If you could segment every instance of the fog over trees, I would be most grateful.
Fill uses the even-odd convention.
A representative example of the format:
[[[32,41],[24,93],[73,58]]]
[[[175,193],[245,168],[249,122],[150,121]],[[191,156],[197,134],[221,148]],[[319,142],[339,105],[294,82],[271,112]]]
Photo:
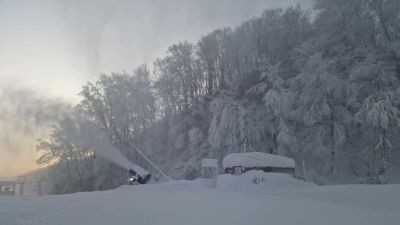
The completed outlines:
[[[206,157],[222,159],[227,153],[257,151],[293,157],[297,164],[298,175],[318,183],[355,183],[359,182],[378,183],[394,182],[400,178],[400,0],[360,0],[352,1],[330,0],[316,0],[313,13],[295,6],[284,9],[267,9],[261,16],[245,22],[237,28],[222,28],[200,37],[197,44],[182,40],[169,47],[166,55],[156,60],[151,68],[143,64],[132,72],[119,72],[101,75],[96,82],[86,84],[80,92],[81,100],[72,113],[66,114],[53,129],[48,139],[38,141],[38,151],[43,152],[38,164],[51,165],[45,171],[54,183],[53,193],[58,193],[115,188],[126,182],[125,169],[114,163],[98,157],[87,133],[92,131],[96,138],[106,140],[133,162],[152,172],[156,181],[163,178],[135,151],[136,147],[174,178],[193,179],[199,177],[201,159]]]

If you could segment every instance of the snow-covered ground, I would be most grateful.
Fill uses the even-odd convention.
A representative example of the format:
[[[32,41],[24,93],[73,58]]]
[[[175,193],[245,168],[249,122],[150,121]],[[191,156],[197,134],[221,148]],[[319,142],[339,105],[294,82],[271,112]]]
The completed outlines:
[[[289,175],[277,174],[268,174],[253,171],[238,177],[227,175],[220,176],[217,183],[217,189],[205,188],[201,180],[191,181],[175,181],[166,183],[132,186],[124,186],[116,190],[100,192],[82,193],[55,196],[29,197],[12,197],[0,196],[0,225],[95,225],[144,224],[181,225],[209,224],[213,225],[230,224],[242,224],[246,225],[257,224],[263,225],[296,224],[314,225],[337,224],[361,225],[378,224],[382,225],[391,224],[396,225],[400,224],[400,185],[354,185],[318,186],[293,179]]]

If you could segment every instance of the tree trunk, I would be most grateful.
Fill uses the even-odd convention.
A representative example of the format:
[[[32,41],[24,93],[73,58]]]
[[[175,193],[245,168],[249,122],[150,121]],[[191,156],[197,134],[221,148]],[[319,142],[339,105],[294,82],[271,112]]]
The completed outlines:
[[[334,119],[335,119],[334,111],[331,105],[330,125],[330,149],[331,155],[330,170],[330,174],[333,175],[335,174],[335,136],[334,138],[335,132],[335,123]]]
[[[276,154],[278,150],[277,147],[278,149],[278,140],[277,142],[278,131],[276,117],[275,115],[273,120],[274,122],[274,126],[273,141],[273,153],[275,153]]]
[[[383,143],[381,143],[380,156],[380,166],[378,175],[380,175],[384,176],[384,175],[386,172],[386,147],[385,149],[386,143],[386,129],[383,129],[381,136],[381,140],[379,140]]]
[[[70,167],[70,163],[68,159],[66,159],[67,171],[68,182],[69,181],[71,181],[71,176]]]

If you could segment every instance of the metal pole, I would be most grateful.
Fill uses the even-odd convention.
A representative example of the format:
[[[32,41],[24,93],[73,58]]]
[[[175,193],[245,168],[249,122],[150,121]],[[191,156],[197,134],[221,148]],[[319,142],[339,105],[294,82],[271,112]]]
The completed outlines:
[[[22,196],[23,195],[24,183],[20,182],[19,184],[20,186],[19,195]]]
[[[19,194],[19,195],[23,196],[21,195],[24,195],[24,185],[26,178],[25,176],[21,176],[19,177],[18,178],[20,187]]]
[[[125,139],[126,142],[133,147],[136,152],[140,155],[152,166],[165,178],[169,181],[174,180],[170,177],[165,173],[156,165],[145,155],[144,154],[138,147],[129,140],[127,140]],[[123,137],[120,133],[119,135],[122,137]]]
[[[42,186],[43,176],[43,172],[41,172],[39,176],[38,185],[38,193],[41,197],[42,193]]]
[[[163,176],[168,180],[170,181],[173,179],[166,174],[157,166],[146,156],[133,144],[129,141],[127,142],[132,145],[136,152],[137,152],[151,165]]]

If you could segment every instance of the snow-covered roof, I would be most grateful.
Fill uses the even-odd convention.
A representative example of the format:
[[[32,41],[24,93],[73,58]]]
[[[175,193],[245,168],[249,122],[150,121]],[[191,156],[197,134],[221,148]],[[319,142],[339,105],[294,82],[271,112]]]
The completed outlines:
[[[258,152],[249,152],[247,153],[236,153],[230,154],[224,157],[223,162],[223,169],[227,168],[239,166],[250,168],[253,167],[268,167],[291,168],[295,168],[295,161],[292,159],[287,157],[270,154],[266,153]]]

